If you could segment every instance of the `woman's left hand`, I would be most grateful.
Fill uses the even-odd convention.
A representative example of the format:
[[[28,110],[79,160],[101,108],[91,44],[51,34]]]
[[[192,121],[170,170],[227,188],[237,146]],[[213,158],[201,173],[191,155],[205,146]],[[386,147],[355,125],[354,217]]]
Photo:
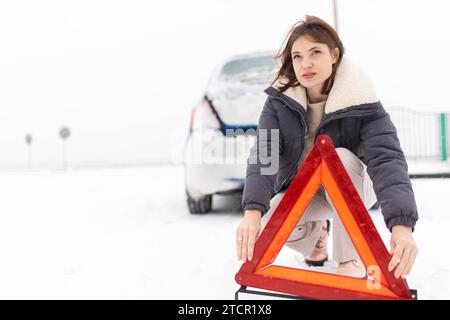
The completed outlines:
[[[394,276],[398,279],[400,277],[405,278],[410,272],[412,268],[416,258],[418,251],[416,243],[412,235],[412,228],[408,226],[402,225],[396,225],[392,227],[392,231],[390,243],[391,247],[390,253],[392,257],[388,266],[389,271],[395,270]]]

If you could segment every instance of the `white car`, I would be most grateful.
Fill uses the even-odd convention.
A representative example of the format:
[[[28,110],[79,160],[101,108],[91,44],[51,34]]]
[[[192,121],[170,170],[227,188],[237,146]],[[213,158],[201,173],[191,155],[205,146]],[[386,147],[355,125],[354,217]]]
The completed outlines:
[[[212,195],[217,194],[227,194],[235,192],[242,192],[244,184],[246,171],[246,163],[250,149],[255,142],[258,119],[266,98],[264,91],[270,84],[274,78],[278,67],[274,52],[262,52],[245,55],[233,56],[219,65],[210,79],[202,99],[192,110],[189,134],[186,142],[184,158],[185,176],[185,184],[188,208],[191,213],[206,213],[212,210]]]

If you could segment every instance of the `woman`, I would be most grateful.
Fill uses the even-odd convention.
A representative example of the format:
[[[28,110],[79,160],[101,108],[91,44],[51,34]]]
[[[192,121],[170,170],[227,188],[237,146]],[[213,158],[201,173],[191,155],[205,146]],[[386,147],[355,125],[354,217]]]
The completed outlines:
[[[295,24],[290,31],[278,56],[281,60],[281,67],[272,85],[264,91],[269,94],[259,119],[258,132],[258,143],[252,148],[247,166],[247,172],[243,198],[244,218],[237,229],[236,238],[238,260],[252,260],[254,245],[257,238],[284,195],[287,188],[314,145],[316,136],[323,134],[330,136],[338,154],[367,209],[371,208],[378,199],[386,226],[391,231],[389,271],[393,271],[396,278],[404,277],[411,272],[418,250],[412,235],[418,216],[414,195],[408,174],[406,160],[398,139],[396,130],[389,116],[376,96],[373,86],[361,70],[344,55],[344,47],[335,30],[323,20],[313,16],[306,16],[305,20]],[[325,190],[321,187],[288,239],[285,245],[303,254],[308,265],[321,266],[328,260],[327,239],[330,229],[330,219],[333,219],[333,259],[339,263],[338,274],[362,278],[368,275]],[[278,139],[275,150],[279,164],[277,172],[268,174],[263,171],[272,161],[273,136]]]

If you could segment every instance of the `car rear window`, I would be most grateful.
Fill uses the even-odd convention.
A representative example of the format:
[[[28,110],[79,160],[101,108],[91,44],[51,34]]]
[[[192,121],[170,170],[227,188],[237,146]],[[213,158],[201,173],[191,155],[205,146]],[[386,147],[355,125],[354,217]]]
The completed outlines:
[[[257,57],[238,59],[227,62],[223,67],[221,74],[224,78],[237,77],[242,74],[253,74],[257,75],[261,73],[269,73],[273,71],[276,67],[276,62],[274,58],[270,56],[265,56],[261,57]]]

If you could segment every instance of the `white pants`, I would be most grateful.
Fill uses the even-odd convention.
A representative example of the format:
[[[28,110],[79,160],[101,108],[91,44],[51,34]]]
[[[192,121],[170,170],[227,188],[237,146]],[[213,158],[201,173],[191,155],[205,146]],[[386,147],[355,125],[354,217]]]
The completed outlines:
[[[333,260],[340,262],[344,262],[359,258],[358,254],[330,199],[323,186],[320,186],[316,194],[311,201],[305,212],[293,230],[286,243],[289,248],[299,252],[305,256],[311,253],[315,246],[321,234],[322,223],[316,223],[323,220],[332,219],[333,249]],[[367,173],[367,167],[359,158],[346,148],[336,148],[336,151],[340,158],[354,185],[366,208],[369,210],[377,201],[372,182]],[[274,211],[284,196],[285,191],[279,193],[272,198],[270,204],[270,209],[262,218],[261,230],[263,230]]]

